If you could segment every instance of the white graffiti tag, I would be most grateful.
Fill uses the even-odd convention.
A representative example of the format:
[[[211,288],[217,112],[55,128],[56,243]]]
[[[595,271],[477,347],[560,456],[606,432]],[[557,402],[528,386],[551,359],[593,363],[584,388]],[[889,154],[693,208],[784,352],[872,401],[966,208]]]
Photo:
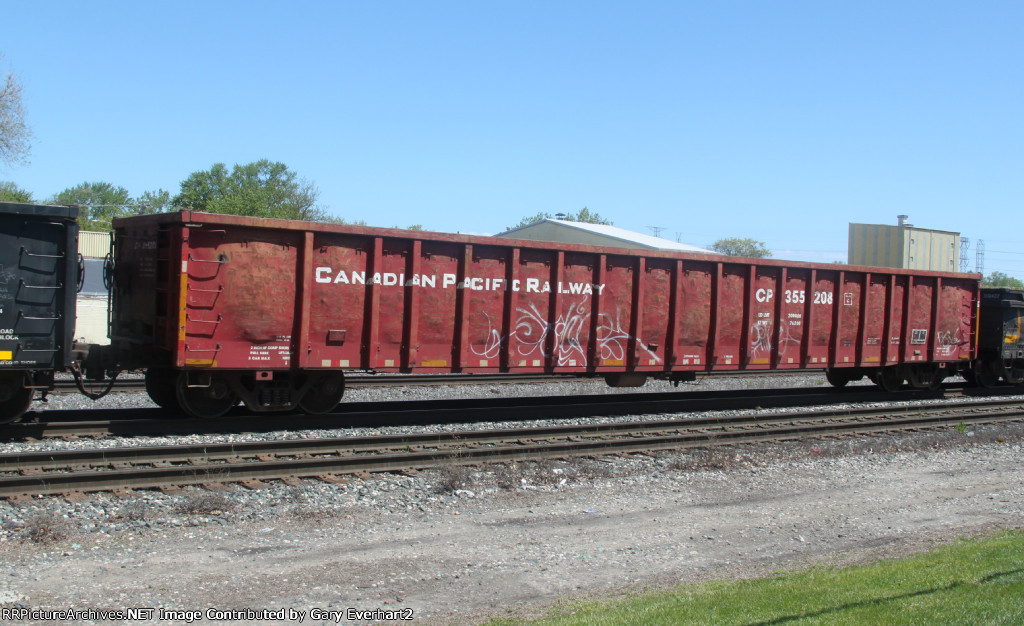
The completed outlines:
[[[597,332],[597,339],[601,358],[607,360],[623,360],[629,341],[632,337],[627,331],[623,329],[620,320],[621,311],[617,309],[614,320],[606,314],[600,314]],[[644,343],[638,340],[637,345],[641,347],[655,362],[660,363],[661,359]]]
[[[511,335],[515,340],[516,351],[520,356],[551,357],[546,345],[551,334],[558,366],[587,365],[586,351],[581,336],[585,334],[590,317],[589,296],[569,306],[565,314],[559,316],[553,325],[548,323],[543,314],[532,304],[527,308],[517,308],[518,317]],[[596,341],[600,358],[605,360],[624,359],[626,348],[632,337],[621,327],[618,310],[614,319],[604,313],[599,316]],[[470,346],[473,353],[486,358],[497,358],[506,342],[487,315],[488,324],[487,339],[484,344]],[[646,345],[637,340],[637,345],[641,347],[659,364],[662,360]]]
[[[948,331],[941,331],[936,334],[936,343],[935,352],[937,356],[946,357],[952,357],[957,353],[962,342],[961,335],[961,328],[959,327],[952,332]]]
[[[546,321],[535,306],[531,304],[529,309],[516,309],[520,316],[517,320],[515,328],[512,334],[517,340],[517,350],[520,355],[527,356],[536,353],[547,356],[544,349],[544,344],[549,327]]]
[[[558,317],[553,327],[558,366],[586,363],[586,356],[580,340],[580,334],[590,316],[586,298],[570,307],[566,314]],[[532,303],[528,309],[518,309],[519,316],[513,335],[517,342],[517,353],[522,356],[549,356],[545,344],[552,327]]]
[[[750,329],[751,346],[750,349],[751,354],[757,354],[763,352],[771,352],[771,329],[769,320],[759,320],[752,325]]]
[[[580,334],[590,316],[586,306],[586,298],[575,305],[571,306],[566,314],[557,318],[555,326],[555,340],[558,351],[558,365],[565,365],[575,361],[581,364],[586,364],[586,357],[583,347],[580,342]]]
[[[771,353],[772,348],[771,325],[771,319],[757,320],[750,328],[750,352],[752,356],[761,353]],[[781,356],[786,354],[789,346],[792,344],[798,345],[800,340],[792,336],[789,325],[784,321],[779,324],[778,355]]]
[[[502,343],[502,338],[499,330],[492,326],[490,316],[484,311],[483,314],[487,319],[488,325],[487,340],[483,347],[478,349],[476,346],[471,346],[471,351],[475,354],[490,359],[496,359],[500,354]]]

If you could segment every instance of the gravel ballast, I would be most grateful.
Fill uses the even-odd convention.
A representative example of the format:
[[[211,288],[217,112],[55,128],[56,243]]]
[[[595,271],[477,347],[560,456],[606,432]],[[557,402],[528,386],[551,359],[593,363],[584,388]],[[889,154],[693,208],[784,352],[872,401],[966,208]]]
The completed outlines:
[[[50,497],[0,503],[0,607],[66,609],[291,610],[306,611],[304,623],[360,623],[362,617],[402,617],[407,613],[345,613],[349,608],[362,611],[410,609],[416,620],[470,623],[490,615],[530,615],[558,600],[709,578],[756,575],[784,567],[821,563],[846,563],[924,549],[938,541],[1024,525],[1023,427],[1009,424],[910,434],[745,446],[683,452],[464,468],[457,466],[406,475],[351,476],[335,483],[309,480],[250,489],[236,487],[91,495],[75,499]],[[351,400],[520,394],[595,393],[606,388],[586,382],[555,385],[352,390]],[[4,451],[50,445],[93,446],[98,442],[3,443]],[[185,442],[193,437],[139,438],[134,443]],[[68,408],[80,398],[51,397],[50,408]],[[107,401],[136,407],[149,400],[121,396]],[[277,433],[229,437],[325,436],[318,433]],[[750,386],[750,379],[707,381],[715,385]],[[343,611],[314,615],[310,610]]]

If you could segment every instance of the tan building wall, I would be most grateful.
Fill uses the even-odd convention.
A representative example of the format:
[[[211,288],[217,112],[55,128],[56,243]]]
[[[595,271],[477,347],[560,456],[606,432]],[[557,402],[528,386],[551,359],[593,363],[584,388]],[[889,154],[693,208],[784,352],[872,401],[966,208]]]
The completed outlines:
[[[103,258],[110,252],[111,236],[111,232],[79,231],[79,253],[88,258]]]
[[[898,226],[850,223],[849,229],[848,262],[853,265],[861,265],[933,271],[955,272],[959,270],[960,234],[953,232],[917,228],[910,226]]]
[[[919,229],[906,229],[903,234],[904,239],[905,267],[909,269],[955,272],[959,270],[959,258],[960,238],[959,234],[947,232]]]
[[[93,295],[79,294],[76,303],[76,323],[74,339],[85,342],[105,345],[110,343],[107,333],[108,297],[104,295]]]

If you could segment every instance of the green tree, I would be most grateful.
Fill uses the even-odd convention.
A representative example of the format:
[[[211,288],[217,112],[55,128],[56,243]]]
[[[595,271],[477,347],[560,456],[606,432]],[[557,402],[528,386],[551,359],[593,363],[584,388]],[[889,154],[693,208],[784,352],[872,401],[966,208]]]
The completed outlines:
[[[159,189],[155,191],[147,191],[137,198],[129,209],[132,215],[141,215],[157,213],[166,213],[171,207],[171,197],[169,192],[163,189]]]
[[[1024,282],[999,271],[994,271],[982,281],[982,286],[987,287],[1001,287],[1015,289],[1024,289]]]
[[[562,217],[558,217],[547,212],[540,212],[534,216],[530,217],[525,217],[516,225],[512,228],[517,228],[529,225],[550,218],[562,219],[568,221],[581,222],[608,225],[613,225],[612,221],[604,218],[595,212],[591,213],[587,207],[583,207],[579,212],[566,214]]]
[[[244,165],[235,165],[230,172],[223,163],[217,163],[210,170],[195,172],[181,184],[181,192],[173,199],[172,204],[175,208],[254,217],[325,221],[329,217],[316,204],[319,192],[311,183],[300,179],[283,164],[264,159]]]
[[[749,238],[723,238],[708,246],[710,249],[728,256],[737,256],[753,258],[766,258],[771,257],[771,252],[765,246],[764,242],[759,241]]]
[[[135,203],[130,194],[125,188],[116,186],[106,182],[85,182],[74,187],[68,188],[50,198],[49,202],[56,204],[72,204],[80,206],[79,221],[83,230],[96,231],[111,231],[112,219],[132,214],[132,207]]]
[[[8,73],[0,83],[0,164],[14,164],[27,162],[30,146],[31,131],[25,122],[24,111],[22,103],[22,87],[12,73]]]
[[[28,203],[33,202],[32,193],[19,187],[15,183],[8,181],[0,181],[0,201],[9,202],[19,202]]]

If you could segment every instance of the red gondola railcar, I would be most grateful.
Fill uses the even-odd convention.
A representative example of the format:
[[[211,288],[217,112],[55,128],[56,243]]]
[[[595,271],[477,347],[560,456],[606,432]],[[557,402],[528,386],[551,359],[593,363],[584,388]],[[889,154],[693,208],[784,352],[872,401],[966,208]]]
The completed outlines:
[[[612,385],[638,385],[649,377],[684,380],[710,370],[825,369],[834,385],[868,375],[884,387],[937,385],[947,374],[969,368],[976,353],[974,334],[980,276],[972,275],[646,251],[183,212],[115,220],[111,338],[122,368],[148,368],[147,383],[153,400],[202,416],[220,415],[241,399],[253,410],[330,411],[342,397],[345,371],[420,372],[538,372],[605,377]]]

